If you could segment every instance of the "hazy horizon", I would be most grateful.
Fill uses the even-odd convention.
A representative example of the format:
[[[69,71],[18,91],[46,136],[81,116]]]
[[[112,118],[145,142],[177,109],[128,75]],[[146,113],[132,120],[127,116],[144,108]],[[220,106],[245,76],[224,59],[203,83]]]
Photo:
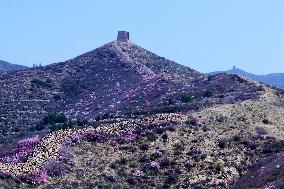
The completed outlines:
[[[1,2],[0,13],[0,59],[11,63],[29,66],[40,63],[44,65],[68,60],[116,39],[117,30],[126,30],[130,32],[131,41],[159,55],[205,73],[214,71],[227,70],[234,66],[255,74],[284,73],[284,56],[282,52],[284,45],[284,27],[281,23],[284,16],[284,2],[279,0],[271,2],[253,0],[249,2],[243,0],[236,2],[229,2],[224,0],[215,2],[207,1],[190,2],[183,0],[178,3],[170,1],[151,1],[135,2],[128,0],[117,2],[107,0],[102,2],[85,0],[81,1],[75,1],[69,0],[41,2],[33,0],[22,2],[13,0]]]

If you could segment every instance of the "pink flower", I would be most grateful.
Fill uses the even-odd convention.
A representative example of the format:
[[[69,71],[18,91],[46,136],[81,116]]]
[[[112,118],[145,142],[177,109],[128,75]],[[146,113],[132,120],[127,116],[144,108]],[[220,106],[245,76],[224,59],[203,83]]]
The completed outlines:
[[[131,134],[127,136],[127,138],[129,141],[133,141],[137,139],[137,134]]]
[[[81,137],[79,135],[75,135],[71,137],[72,144],[73,143],[77,144],[80,143],[81,139]]]
[[[119,143],[115,140],[111,140],[113,141],[110,141],[110,144],[113,146],[118,146]]]
[[[31,145],[36,143],[39,142],[40,139],[38,135],[35,136],[30,138],[29,138],[18,141],[17,144],[18,146],[22,146]]]
[[[143,177],[144,175],[143,171],[137,170],[133,173],[134,178],[135,177]]]
[[[150,163],[150,167],[155,169],[159,169],[160,168],[160,164],[157,162],[153,161]]]
[[[37,134],[36,136],[29,138],[24,139],[17,142],[16,150],[14,155],[4,157],[0,159],[0,161],[8,163],[19,163],[24,161],[27,157],[33,153],[35,145],[41,140]]]

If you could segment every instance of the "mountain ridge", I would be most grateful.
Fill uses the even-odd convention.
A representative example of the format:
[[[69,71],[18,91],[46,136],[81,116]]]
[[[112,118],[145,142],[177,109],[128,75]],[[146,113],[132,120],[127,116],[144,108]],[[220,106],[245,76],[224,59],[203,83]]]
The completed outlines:
[[[232,67],[234,68],[226,71],[219,71],[208,73],[212,75],[219,73],[228,73],[237,74],[248,78],[251,79],[258,81],[275,86],[276,87],[284,88],[284,73],[279,73],[263,74],[259,75],[250,73],[238,68],[234,67]]]

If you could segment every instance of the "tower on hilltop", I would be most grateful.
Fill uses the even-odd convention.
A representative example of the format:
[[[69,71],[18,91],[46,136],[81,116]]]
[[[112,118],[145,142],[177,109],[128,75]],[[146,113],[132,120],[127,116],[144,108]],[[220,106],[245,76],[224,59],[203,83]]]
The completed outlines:
[[[118,41],[125,42],[129,42],[130,40],[129,32],[125,31],[118,31],[117,40]]]

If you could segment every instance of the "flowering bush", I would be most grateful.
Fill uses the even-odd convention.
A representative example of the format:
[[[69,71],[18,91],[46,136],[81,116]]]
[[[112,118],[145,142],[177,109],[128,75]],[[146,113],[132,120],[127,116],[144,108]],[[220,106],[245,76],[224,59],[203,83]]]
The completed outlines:
[[[141,177],[145,176],[144,172],[139,170],[136,170],[133,174],[134,177]]]
[[[160,161],[160,166],[163,167],[168,167],[172,164],[172,160],[168,158],[165,158]]]
[[[201,126],[206,124],[206,121],[195,118],[192,119],[188,121],[187,120],[187,124],[190,124],[194,126]]]
[[[158,162],[152,161],[150,164],[150,168],[155,169],[160,169],[160,164]]]
[[[109,142],[111,146],[118,146],[119,144],[117,140],[112,140]]]
[[[48,181],[49,176],[48,175],[47,171],[45,170],[42,170],[38,171],[29,175],[24,176],[24,179],[28,182],[34,185],[37,185],[42,184]]]
[[[184,167],[188,170],[190,170],[194,165],[192,161],[189,160],[185,162]]]
[[[63,146],[61,149],[59,158],[60,160],[69,164],[74,164],[76,163],[75,156],[66,146]]]
[[[96,141],[100,142],[104,140],[106,138],[104,134],[99,132],[86,132],[88,133],[84,133],[81,137],[81,139],[85,140],[89,142],[96,142]]]
[[[66,170],[63,162],[53,161],[46,163],[45,166],[45,170],[46,170],[48,175],[52,177],[58,177],[63,176],[66,172]]]
[[[30,156],[33,153],[35,145],[40,141],[40,139],[38,135],[34,136],[33,137],[24,139],[17,142],[15,154],[14,155],[6,156],[0,159],[1,162],[10,163],[19,163],[25,161],[29,155]]]
[[[137,135],[133,128],[132,128],[124,131],[119,132],[119,137],[123,137],[121,138],[127,141],[135,141],[138,137],[138,133]]]

